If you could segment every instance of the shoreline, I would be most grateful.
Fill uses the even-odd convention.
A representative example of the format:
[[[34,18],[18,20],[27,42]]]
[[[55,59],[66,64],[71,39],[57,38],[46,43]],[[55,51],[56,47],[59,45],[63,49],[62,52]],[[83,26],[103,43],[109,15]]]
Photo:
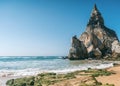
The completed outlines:
[[[7,75],[9,76],[1,76],[0,79],[0,86],[7,86],[5,85],[8,80],[13,79],[21,78],[33,76],[38,76],[36,75],[32,75],[18,76],[11,76]],[[115,71],[118,69],[120,69],[120,61],[114,61],[113,65],[114,64],[117,64],[115,66],[107,68],[101,68],[103,69],[107,69],[108,71],[112,71],[110,70]],[[101,76],[96,78],[97,80],[105,84],[105,83],[104,77],[106,79],[108,77],[113,78],[111,77],[115,77],[118,72],[120,75],[120,70],[113,76],[114,75],[106,76]],[[115,84],[115,86],[120,86],[120,85],[116,85],[114,82],[114,81],[113,79],[113,83],[109,83],[111,84]],[[73,71],[69,72],[69,73],[79,71],[81,70],[75,70],[77,71]],[[106,80],[108,81],[105,82],[108,82],[108,83],[112,81]],[[48,72],[42,72],[45,73],[50,73]],[[63,73],[66,74],[67,74],[67,73]],[[94,68],[93,70],[95,70]],[[113,62],[113,61],[112,60],[112,62]],[[117,67],[117,68],[116,69],[116,67]],[[39,74],[40,74],[40,73],[39,72]],[[59,74],[59,73],[58,72],[58,74]]]
[[[0,77],[0,86],[6,86],[6,82],[11,79],[24,78],[22,77],[18,76],[20,77],[16,76],[8,76],[6,77]]]

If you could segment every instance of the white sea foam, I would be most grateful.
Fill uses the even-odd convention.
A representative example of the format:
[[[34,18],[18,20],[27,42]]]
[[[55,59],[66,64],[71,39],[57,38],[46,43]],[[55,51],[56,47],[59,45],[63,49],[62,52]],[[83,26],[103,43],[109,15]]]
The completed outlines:
[[[22,76],[33,75],[37,75],[38,73],[47,72],[63,73],[74,72],[72,71],[83,70],[87,70],[89,68],[94,68],[92,69],[96,68],[98,69],[111,67],[113,66],[113,62],[106,62],[108,61],[104,62],[99,60],[100,61],[96,60],[92,60],[78,61],[71,61],[66,59],[66,60],[61,59],[61,57],[51,57],[53,56],[49,57],[45,56],[43,57],[39,57],[35,56],[31,57],[27,56],[29,57],[23,57],[19,56],[21,57],[0,57],[0,76]]]
[[[61,73],[65,73],[72,72],[79,70],[87,70],[88,68],[97,69],[101,69],[106,68],[113,67],[113,63],[105,63],[107,64],[102,64],[96,65],[92,64],[94,65],[86,65],[82,66],[84,65],[80,66],[82,65],[67,68],[61,69],[55,69],[57,70],[53,69],[55,70],[51,70],[45,69],[47,70],[43,69],[45,70],[41,70],[38,68],[31,68],[19,70],[0,70],[0,76],[27,76],[36,75],[40,73],[47,72]]]

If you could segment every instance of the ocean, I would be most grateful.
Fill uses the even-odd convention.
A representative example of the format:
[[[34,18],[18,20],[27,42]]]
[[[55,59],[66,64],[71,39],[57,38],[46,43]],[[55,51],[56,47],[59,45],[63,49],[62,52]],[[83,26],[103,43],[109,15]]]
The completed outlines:
[[[112,67],[113,65],[113,63],[112,62],[93,60],[87,60],[71,61],[67,59],[62,59],[62,57],[58,56],[6,56],[8,57],[3,56],[5,57],[0,57],[0,76],[22,76],[31,75],[35,75],[39,73],[46,72],[65,73],[72,72],[78,70],[87,70],[89,68],[96,68],[98,69]]]

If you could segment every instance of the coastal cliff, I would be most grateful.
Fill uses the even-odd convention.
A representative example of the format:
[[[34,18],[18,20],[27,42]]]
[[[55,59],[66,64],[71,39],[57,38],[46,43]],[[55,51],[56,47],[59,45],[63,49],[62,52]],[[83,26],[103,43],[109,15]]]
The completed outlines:
[[[118,57],[118,56],[120,52],[119,49],[120,51],[120,44],[117,36],[114,30],[111,29],[105,26],[104,21],[104,20],[96,5],[95,4],[91,14],[90,18],[87,24],[85,32],[82,33],[80,37],[80,38],[75,37],[77,36],[72,37],[72,45],[69,52],[68,58],[72,60],[85,59],[91,58],[94,59],[113,58],[113,59],[117,57]]]

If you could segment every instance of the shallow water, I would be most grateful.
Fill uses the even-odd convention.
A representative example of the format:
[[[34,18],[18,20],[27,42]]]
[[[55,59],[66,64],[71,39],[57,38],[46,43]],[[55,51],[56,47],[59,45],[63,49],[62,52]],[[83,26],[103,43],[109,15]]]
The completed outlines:
[[[98,69],[112,67],[114,63],[110,62],[105,61],[107,62],[101,61],[92,60],[76,61],[71,61],[67,59],[62,59],[61,57],[57,56],[21,56],[17,57],[19,56],[15,56],[13,57],[0,57],[0,76],[18,76],[31,75],[35,75],[42,72],[48,72],[63,73],[72,72],[78,70],[85,70],[89,68],[96,68]]]

